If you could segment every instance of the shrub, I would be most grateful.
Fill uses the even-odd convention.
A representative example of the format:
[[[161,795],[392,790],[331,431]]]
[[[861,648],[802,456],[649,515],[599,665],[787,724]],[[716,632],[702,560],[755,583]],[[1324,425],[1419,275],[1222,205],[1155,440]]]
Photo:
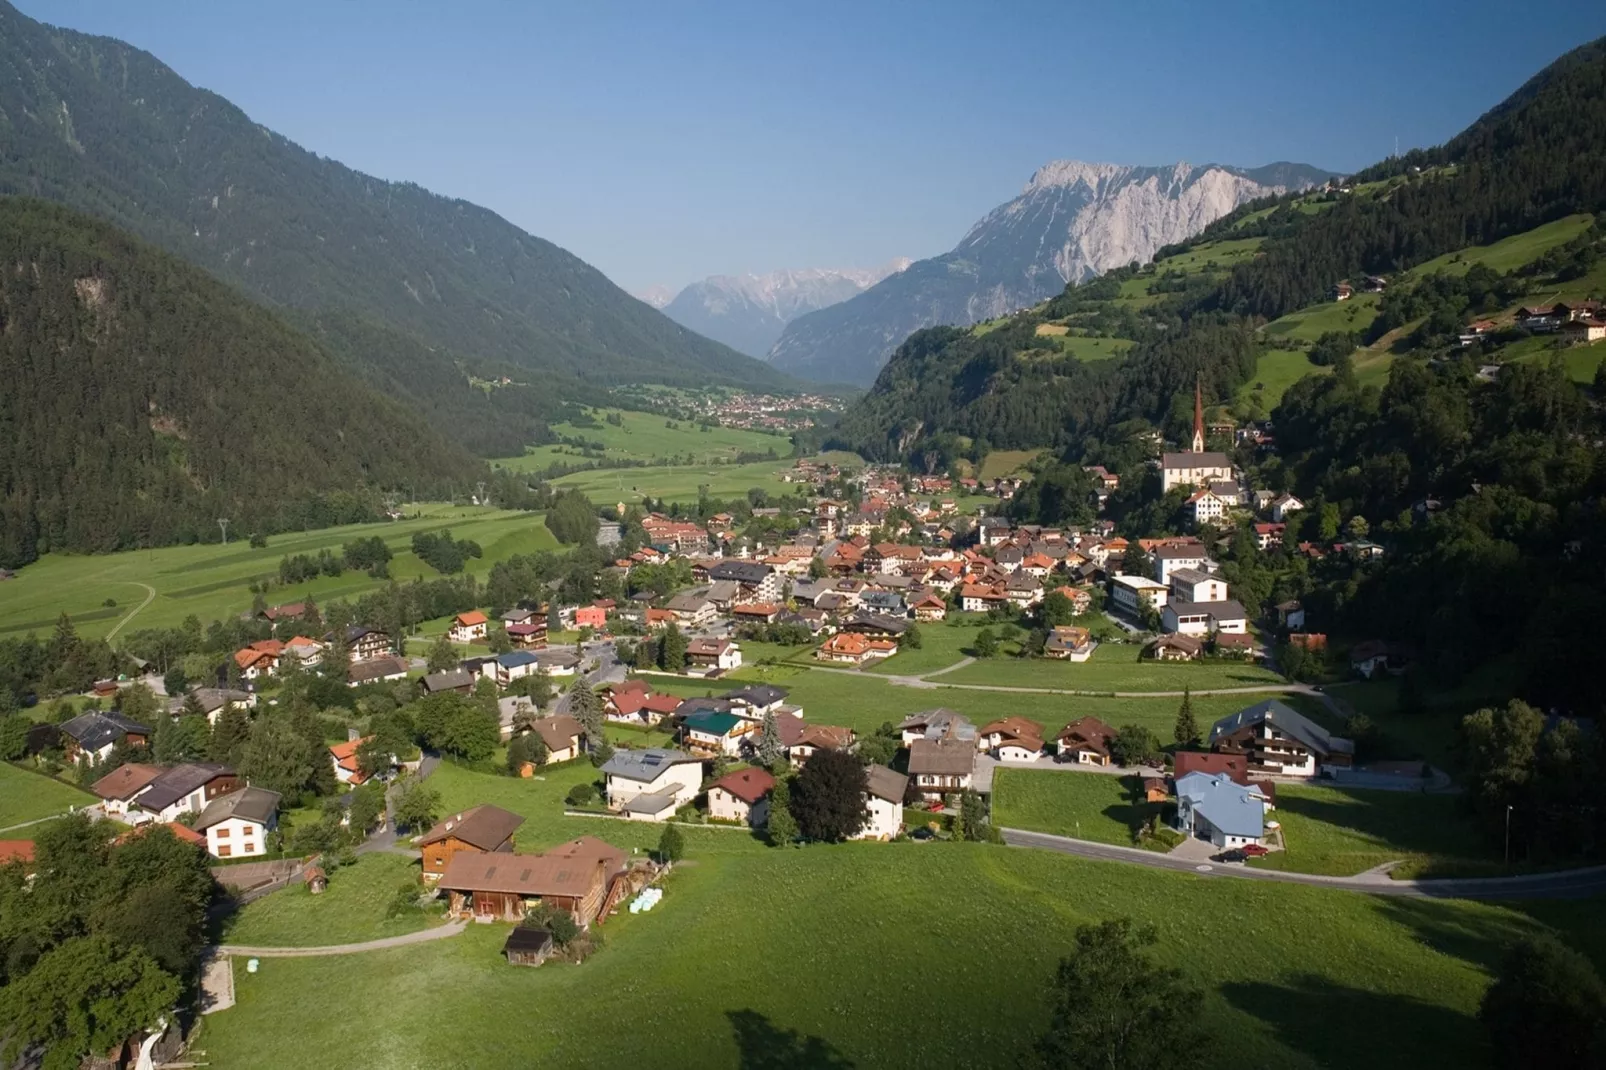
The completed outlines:
[[[589,804],[596,798],[598,793],[595,785],[589,782],[585,782],[574,785],[565,796],[565,801],[571,806],[584,806]]]

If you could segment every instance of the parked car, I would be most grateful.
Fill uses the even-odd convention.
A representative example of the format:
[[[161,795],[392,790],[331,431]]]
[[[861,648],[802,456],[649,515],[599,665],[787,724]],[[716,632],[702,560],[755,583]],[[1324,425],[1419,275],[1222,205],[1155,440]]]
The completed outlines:
[[[1270,850],[1266,847],[1258,844],[1249,844],[1244,846],[1241,850],[1244,855],[1248,857],[1263,857],[1269,854]]]
[[[1212,861],[1220,863],[1240,863],[1246,861],[1247,855],[1243,849],[1231,849],[1219,853],[1211,858]]]

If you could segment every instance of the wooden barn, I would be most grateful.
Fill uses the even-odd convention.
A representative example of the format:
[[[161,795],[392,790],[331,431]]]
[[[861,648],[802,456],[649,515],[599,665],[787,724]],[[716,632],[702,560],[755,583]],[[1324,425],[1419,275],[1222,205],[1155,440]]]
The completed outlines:
[[[533,905],[540,903],[569,912],[579,925],[587,926],[617,901],[628,886],[626,852],[592,837],[582,837],[540,855],[462,851],[454,852],[437,886],[447,893],[451,915],[482,921],[521,921]]]
[[[503,952],[509,964],[529,966],[540,966],[553,951],[554,943],[551,933],[545,929],[520,925],[511,931],[503,947]]]

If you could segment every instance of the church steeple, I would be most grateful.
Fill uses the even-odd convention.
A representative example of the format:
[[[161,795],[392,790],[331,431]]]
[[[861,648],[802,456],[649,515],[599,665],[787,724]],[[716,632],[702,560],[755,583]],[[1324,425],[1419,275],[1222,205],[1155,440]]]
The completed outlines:
[[[1196,377],[1195,410],[1191,451],[1195,453],[1203,453],[1205,448],[1205,440],[1202,401],[1202,377]]]

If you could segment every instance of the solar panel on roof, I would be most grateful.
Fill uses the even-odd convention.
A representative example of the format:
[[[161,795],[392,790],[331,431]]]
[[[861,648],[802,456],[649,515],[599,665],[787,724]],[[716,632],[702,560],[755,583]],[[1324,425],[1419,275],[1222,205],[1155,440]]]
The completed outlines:
[[[532,870],[529,868],[525,868],[522,872],[520,878],[519,878],[521,882],[527,882],[531,876]]]
[[[497,867],[493,864],[486,872],[485,879],[491,878],[496,872]]]

